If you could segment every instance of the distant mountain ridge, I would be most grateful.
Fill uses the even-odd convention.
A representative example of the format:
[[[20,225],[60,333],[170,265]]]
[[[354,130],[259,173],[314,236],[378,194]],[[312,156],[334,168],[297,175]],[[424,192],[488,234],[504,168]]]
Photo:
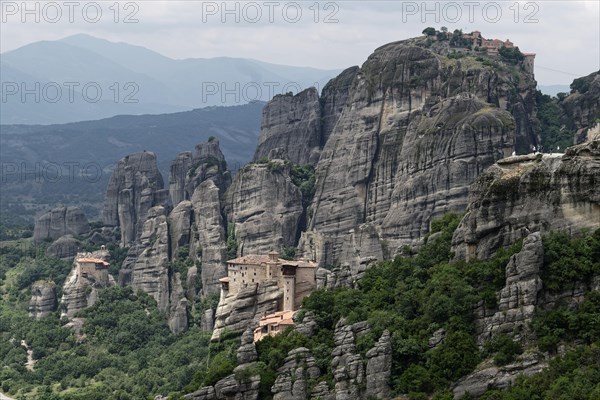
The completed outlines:
[[[192,148],[199,142],[206,141],[212,136],[218,138],[229,163],[229,169],[235,171],[252,158],[260,128],[262,110],[265,103],[256,101],[244,105],[228,107],[211,107],[176,113],[156,115],[123,115],[100,120],[50,125],[0,125],[0,158],[4,166],[2,178],[2,209],[23,205],[34,212],[39,208],[51,207],[63,203],[75,203],[83,206],[88,216],[94,216],[100,206],[110,173],[115,161],[128,154],[145,150],[154,152],[157,156],[160,172],[167,178],[170,164],[179,152]]]
[[[297,92],[311,86],[321,87],[340,71],[272,64],[250,59],[224,57],[205,59],[172,59],[146,48],[121,42],[116,43],[80,33],[60,40],[36,42],[2,54],[1,66],[3,89],[3,106],[0,115],[2,124],[51,124],[100,119],[122,114],[168,113],[210,106],[242,105],[254,100],[269,101],[276,93]]]

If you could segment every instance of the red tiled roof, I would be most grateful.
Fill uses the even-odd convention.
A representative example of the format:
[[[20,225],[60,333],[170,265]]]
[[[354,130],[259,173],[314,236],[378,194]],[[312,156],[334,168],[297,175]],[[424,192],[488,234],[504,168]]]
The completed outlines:
[[[110,265],[109,263],[101,259],[97,258],[81,258],[77,259],[77,262],[88,263],[102,264],[106,266]]]

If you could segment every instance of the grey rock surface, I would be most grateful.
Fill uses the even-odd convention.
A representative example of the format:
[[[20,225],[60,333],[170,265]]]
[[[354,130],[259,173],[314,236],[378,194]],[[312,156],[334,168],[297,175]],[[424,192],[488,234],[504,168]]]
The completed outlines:
[[[317,164],[322,143],[321,134],[321,109],[318,92],[315,88],[311,87],[295,95],[287,94],[275,96],[263,109],[261,128],[258,145],[254,157],[254,161],[277,154],[278,158],[285,158],[297,164]]]
[[[78,236],[87,234],[90,230],[88,221],[83,211],[78,207],[60,207],[53,209],[42,215],[36,220],[34,228],[33,239],[34,243],[40,243],[46,240],[56,240],[63,236],[68,235]]]
[[[506,247],[534,232],[544,233],[553,230],[575,233],[585,228],[596,229],[600,224],[600,186],[596,183],[600,172],[600,139],[569,148],[564,155],[538,155],[534,160],[525,160],[509,158],[494,165],[478,178],[471,188],[467,212],[453,236],[453,247],[457,258],[476,257],[487,260],[499,247]]]
[[[78,252],[82,250],[83,245],[80,241],[76,239],[71,235],[66,235],[59,238],[51,244],[50,244],[46,250],[46,255],[53,257],[69,260],[72,260]]]
[[[218,340],[225,329],[230,332],[235,332],[242,333],[249,327],[254,327],[258,325],[258,321],[264,316],[278,311],[278,303],[281,299],[283,295],[282,291],[278,288],[276,281],[268,281],[241,289],[237,294],[228,296],[221,300],[216,311],[216,318],[212,336],[212,340]]]
[[[32,284],[31,289],[32,296],[28,306],[29,316],[38,319],[40,319],[48,315],[52,312],[56,310],[57,303],[56,292],[56,285],[52,282],[45,282],[41,281]]]
[[[103,213],[103,222],[105,226],[114,227],[120,227],[121,233],[121,246],[128,247],[139,238],[148,210],[155,205],[161,205],[167,202],[168,193],[164,188],[163,179],[158,169],[155,153],[145,151],[138,153],[130,154],[119,161],[110,178],[105,198]]]
[[[302,195],[300,191],[292,182],[289,176],[289,166],[282,160],[274,160],[267,164],[250,164],[239,171],[225,196],[225,204],[224,208],[228,223],[234,224],[236,237],[238,242],[238,255],[247,254],[266,254],[272,250],[280,251],[285,247],[295,247],[303,214]]]

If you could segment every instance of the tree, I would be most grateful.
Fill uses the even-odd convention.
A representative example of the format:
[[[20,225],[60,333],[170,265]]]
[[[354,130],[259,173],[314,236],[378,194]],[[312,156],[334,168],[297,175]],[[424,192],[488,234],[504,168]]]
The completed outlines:
[[[424,34],[428,36],[435,36],[436,34],[436,29],[432,27],[427,27],[421,32]]]

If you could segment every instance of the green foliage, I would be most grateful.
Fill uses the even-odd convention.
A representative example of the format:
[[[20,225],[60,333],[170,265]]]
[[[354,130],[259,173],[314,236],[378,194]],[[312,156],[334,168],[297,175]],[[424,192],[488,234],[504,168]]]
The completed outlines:
[[[238,243],[235,234],[235,223],[230,223],[228,224],[227,235],[227,255],[228,259],[233,259],[237,257]]]
[[[510,62],[508,63],[516,64],[523,61],[524,60],[524,56],[521,52],[518,47],[509,48],[507,47],[500,47],[498,51],[499,55],[501,56],[503,60]]]
[[[590,344],[600,341],[600,320],[597,315],[600,315],[600,293],[596,292],[590,292],[586,294],[584,301],[576,308],[570,309],[564,306],[535,316],[532,323],[534,331],[538,337],[538,345],[542,351],[556,352],[559,342],[568,342],[576,340],[583,341]]]
[[[424,34],[428,36],[435,36],[436,34],[436,29],[432,27],[427,27],[421,32]]]
[[[21,265],[24,269],[17,279],[17,290],[28,288],[32,285],[31,284],[39,280],[44,280],[53,281],[59,283],[63,283],[71,269],[71,265],[64,261],[52,257],[42,256],[33,259],[31,258],[22,259]]]
[[[285,260],[294,260],[296,256],[296,248],[292,246],[284,246],[281,253],[281,258]]]
[[[561,121],[561,116],[563,112],[558,99],[543,94],[539,91],[536,92],[537,115],[539,122],[539,131],[542,141],[543,149],[556,151],[558,147],[564,149],[573,144],[574,133],[564,127]]]
[[[299,188],[302,194],[303,206],[308,206],[312,200],[315,192],[315,185],[316,179],[314,167],[310,165],[294,165],[290,171],[290,177],[293,184]]]
[[[510,337],[506,335],[498,335],[485,344],[485,352],[489,355],[494,354],[494,363],[499,366],[505,365],[514,361],[517,355],[522,354],[523,350],[522,346],[517,342],[516,342]]]
[[[566,233],[560,232],[553,232],[543,238],[544,248],[544,268],[542,272],[542,280],[546,288],[552,291],[562,290],[572,288],[579,282],[589,282],[593,276],[600,273],[600,229],[598,229],[592,234],[587,234],[580,238],[570,239]]]
[[[33,233],[33,224],[29,221],[9,211],[3,210],[0,214],[0,241],[11,240],[15,240],[21,238],[31,237]]]
[[[118,353],[138,349],[145,345],[153,340],[160,340],[166,338],[169,333],[165,321],[165,316],[156,309],[154,299],[143,292],[134,295],[132,288],[113,287],[102,291],[98,302],[92,306],[80,312],[81,316],[86,319],[83,332],[108,345],[109,352]],[[150,307],[154,310],[149,311]]]
[[[558,357],[550,361],[549,367],[535,375],[527,377],[522,376],[518,378],[515,383],[505,391],[493,390],[487,392],[479,399],[484,400],[526,400],[530,399],[551,400],[570,400],[575,399],[590,400],[600,398],[600,370],[598,366],[600,361],[600,349],[596,344],[586,346],[580,346],[569,352],[563,357]]]
[[[584,77],[578,78],[573,81],[570,86],[571,91],[575,91],[583,94],[587,92],[589,90],[590,86],[590,80],[591,80],[589,76]]]

